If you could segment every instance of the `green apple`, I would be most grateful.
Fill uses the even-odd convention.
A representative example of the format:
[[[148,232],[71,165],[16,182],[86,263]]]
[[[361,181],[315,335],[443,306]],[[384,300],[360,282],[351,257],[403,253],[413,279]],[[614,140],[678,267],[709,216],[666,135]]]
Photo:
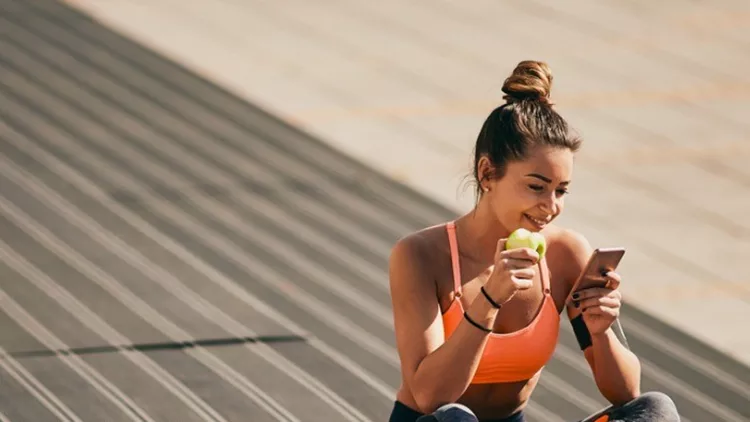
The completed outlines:
[[[546,251],[546,241],[543,235],[537,232],[532,232],[524,228],[520,228],[511,233],[506,242],[506,249],[530,248],[536,251],[539,255],[541,259]]]

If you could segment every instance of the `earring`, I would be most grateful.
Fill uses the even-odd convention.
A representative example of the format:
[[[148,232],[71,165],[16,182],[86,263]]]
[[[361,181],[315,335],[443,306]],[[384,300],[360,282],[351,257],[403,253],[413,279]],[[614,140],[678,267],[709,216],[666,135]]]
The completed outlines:
[[[486,186],[484,186],[483,189],[484,192],[488,192],[489,190],[490,189]]]

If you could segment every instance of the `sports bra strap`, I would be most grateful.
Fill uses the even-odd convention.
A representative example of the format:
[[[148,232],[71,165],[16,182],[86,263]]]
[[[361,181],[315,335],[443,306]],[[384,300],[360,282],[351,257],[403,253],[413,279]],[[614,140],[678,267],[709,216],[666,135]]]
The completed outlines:
[[[551,292],[550,287],[550,275],[549,270],[543,257],[538,263],[538,265],[540,272],[540,276],[542,281],[543,291],[545,294],[549,294]]]
[[[459,254],[455,230],[455,222],[451,221],[446,224],[446,226],[449,242],[452,266],[453,273],[454,291],[457,297],[460,297],[462,293],[462,287]]]

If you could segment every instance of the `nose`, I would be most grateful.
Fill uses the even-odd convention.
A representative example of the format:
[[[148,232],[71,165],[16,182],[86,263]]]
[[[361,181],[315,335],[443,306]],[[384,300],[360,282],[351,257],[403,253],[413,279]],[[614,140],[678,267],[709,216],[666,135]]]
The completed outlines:
[[[559,211],[561,199],[553,192],[552,194],[544,197],[541,202],[540,207],[545,213],[552,215],[556,215]]]

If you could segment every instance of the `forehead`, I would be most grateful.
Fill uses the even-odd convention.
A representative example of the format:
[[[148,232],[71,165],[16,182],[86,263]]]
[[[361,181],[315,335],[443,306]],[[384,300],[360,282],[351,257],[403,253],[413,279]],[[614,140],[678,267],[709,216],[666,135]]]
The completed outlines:
[[[540,146],[532,149],[527,159],[521,161],[510,163],[508,169],[510,173],[515,173],[516,176],[521,177],[527,174],[532,173],[540,174],[556,182],[567,181],[571,180],[573,168],[573,154],[568,148],[560,148],[545,146]]]

